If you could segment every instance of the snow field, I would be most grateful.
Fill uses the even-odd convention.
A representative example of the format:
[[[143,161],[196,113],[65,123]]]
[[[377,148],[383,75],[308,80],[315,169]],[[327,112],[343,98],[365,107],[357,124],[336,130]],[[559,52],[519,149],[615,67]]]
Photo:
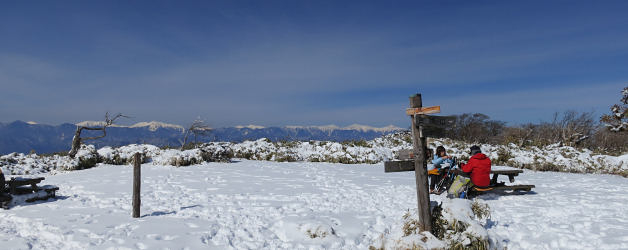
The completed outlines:
[[[501,196],[495,194],[480,196],[491,208],[492,214],[491,220],[493,224],[489,229],[489,236],[506,239],[503,243],[510,249],[628,249],[628,179],[619,176],[588,174],[575,174],[548,172],[538,172],[526,171],[515,179],[520,183],[535,184],[534,194]]]
[[[423,242],[423,237],[402,237],[399,232],[407,212],[416,210],[416,192],[413,172],[383,173],[383,164],[350,165],[321,163],[284,163],[245,160],[235,163],[210,163],[183,168],[142,164],[142,218],[131,219],[132,168],[127,165],[100,165],[95,168],[47,176],[43,184],[59,185],[58,199],[21,205],[0,213],[0,244],[9,249],[200,249],[366,249],[370,246],[378,247],[383,240],[390,242]],[[524,195],[485,195],[478,198],[490,206],[491,217],[469,229],[473,232],[487,234],[493,246],[511,249],[628,249],[628,194],[628,179],[616,176],[525,171],[516,178],[516,183],[537,185],[532,193]],[[463,200],[446,200],[443,196],[431,195],[431,201],[443,202],[450,209],[449,216],[462,221],[469,217],[468,205],[460,204]],[[426,244],[430,246],[442,246],[442,242],[428,237]],[[500,177],[500,181],[507,181],[507,177]]]
[[[18,250],[36,245],[48,249],[62,248],[67,249],[88,247],[93,248],[184,248],[291,249],[315,248],[364,249],[376,238],[389,228],[393,220],[400,219],[406,209],[416,204],[412,178],[405,180],[406,185],[398,185],[398,177],[384,176],[382,168],[375,165],[345,165],[302,163],[243,162],[231,164],[209,164],[184,168],[144,166],[142,170],[142,219],[131,219],[131,167],[106,165],[91,169],[50,176],[44,182],[60,186],[59,200],[14,207],[5,213],[14,217],[3,217],[0,223],[0,242]],[[46,227],[5,227],[5,222],[19,220],[30,222],[38,221]],[[13,233],[27,231],[36,234],[46,234],[63,242],[48,241],[44,238],[28,237]]]

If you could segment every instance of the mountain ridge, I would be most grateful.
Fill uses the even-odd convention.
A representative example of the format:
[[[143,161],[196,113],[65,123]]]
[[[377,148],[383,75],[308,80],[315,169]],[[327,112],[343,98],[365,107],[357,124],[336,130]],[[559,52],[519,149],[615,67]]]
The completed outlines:
[[[298,126],[268,127],[253,125],[215,128],[206,136],[192,137],[187,140],[193,142],[226,141],[237,142],[267,138],[273,141],[288,140],[298,140],[302,141],[313,140],[339,141],[354,140],[369,140],[387,134],[405,130],[391,125],[383,128],[379,128],[363,125],[354,124],[346,127],[340,127],[335,125],[319,126]],[[34,122],[26,122],[17,120],[9,123],[0,123],[0,155],[14,152],[27,153],[33,150],[38,153],[48,153],[64,151],[68,151],[77,125],[69,123],[54,125],[41,124]],[[149,122],[139,122],[132,125],[116,125],[108,127],[106,137],[96,140],[90,140],[85,143],[93,144],[97,147],[110,146],[121,146],[136,143],[144,143],[159,146],[166,146],[177,147],[181,145],[185,130],[183,126],[154,121]],[[85,121],[76,124],[84,126],[102,126],[103,122]],[[84,131],[83,136],[92,136],[101,134],[101,131]]]

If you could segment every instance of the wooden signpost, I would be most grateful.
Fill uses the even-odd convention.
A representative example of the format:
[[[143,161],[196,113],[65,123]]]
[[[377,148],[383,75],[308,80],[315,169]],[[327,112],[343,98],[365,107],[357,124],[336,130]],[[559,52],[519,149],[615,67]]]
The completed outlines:
[[[423,133],[423,120],[426,114],[440,113],[440,106],[430,107],[422,107],[422,99],[421,94],[417,94],[410,97],[410,108],[406,109],[406,114],[411,116],[413,149],[414,153],[414,160],[413,164],[407,161],[399,161],[385,162],[385,172],[415,171],[418,207],[419,223],[419,227],[421,231],[431,231],[431,224],[430,201],[428,189],[427,167],[426,156],[426,138]]]
[[[139,218],[140,216],[140,207],[141,203],[140,196],[141,172],[141,165],[142,161],[140,153],[136,153],[134,156],[134,160],[133,161],[134,165],[133,172],[134,173],[133,178],[133,189],[132,208],[133,206],[132,217],[135,218]]]
[[[425,127],[432,128],[444,128],[453,126],[456,120],[454,116],[428,116],[428,114],[440,113],[440,106],[426,107],[422,107],[422,101],[421,94],[417,94],[410,97],[410,108],[406,109],[406,114],[411,116],[412,127],[413,154],[409,154],[405,152],[399,157],[404,159],[400,161],[389,161],[385,162],[385,172],[393,172],[414,171],[416,182],[418,207],[419,227],[421,231],[431,231],[431,224],[432,220],[430,210],[430,204],[427,173],[426,150],[427,152],[426,138],[423,132]],[[518,170],[494,170],[490,172],[493,174],[492,184],[496,183],[498,175],[508,175],[510,182],[514,182],[514,177],[524,171]],[[530,191],[535,185],[517,185],[513,186],[507,186],[495,187],[492,189],[503,190],[521,190]],[[406,160],[406,158],[413,158],[413,160]]]

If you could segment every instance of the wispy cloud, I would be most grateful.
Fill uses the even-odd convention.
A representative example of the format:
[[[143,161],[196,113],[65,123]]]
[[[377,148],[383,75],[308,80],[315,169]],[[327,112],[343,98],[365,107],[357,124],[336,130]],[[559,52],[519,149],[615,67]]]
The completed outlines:
[[[36,13],[62,19],[42,26],[23,16],[8,13],[1,18],[0,30],[9,35],[0,44],[0,117],[48,122],[76,121],[100,118],[105,111],[130,113],[139,119],[183,123],[197,116],[216,117],[216,126],[254,123],[271,124],[335,123],[343,125],[359,122],[380,125],[405,123],[405,117],[397,118],[396,110],[405,108],[408,94],[422,92],[452,113],[480,112],[508,121],[544,118],[545,114],[569,107],[603,107],[601,101],[613,95],[610,85],[596,91],[590,87],[591,83],[620,81],[628,77],[623,67],[628,61],[628,32],[623,28],[628,21],[623,14],[608,7],[599,13],[581,6],[531,6],[515,3],[460,5],[455,6],[421,3],[406,8],[370,3],[358,6],[342,4],[292,4],[285,6],[269,6],[260,3],[244,6],[231,3],[193,6],[167,6],[159,12],[147,12],[132,4],[128,10],[114,11],[106,4],[90,6],[72,16],[42,11]],[[49,33],[51,26],[66,36],[50,37],[51,42],[43,43],[33,37],[17,39],[25,34]],[[597,97],[574,103],[572,96],[586,93]],[[527,9],[534,10],[537,16],[528,16]],[[159,9],[160,3],[149,7]]]

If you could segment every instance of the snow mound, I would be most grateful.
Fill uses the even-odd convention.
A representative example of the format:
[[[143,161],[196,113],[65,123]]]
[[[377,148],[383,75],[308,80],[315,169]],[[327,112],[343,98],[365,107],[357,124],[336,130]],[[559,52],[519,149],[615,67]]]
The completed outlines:
[[[437,198],[442,198],[441,203],[432,209],[433,220],[432,227],[433,234],[429,232],[420,232],[418,213],[416,209],[410,210],[404,215],[402,220],[397,222],[390,231],[383,234],[379,239],[375,241],[373,247],[376,249],[464,249],[468,248],[473,249],[495,249],[498,241],[493,239],[489,240],[489,235],[486,226],[488,221],[487,218],[490,212],[487,205],[474,201],[463,199],[451,199],[439,197]],[[475,208],[482,207],[482,209]],[[474,211],[474,209],[481,211]]]
[[[226,162],[230,160],[233,154],[228,143],[215,143],[211,144],[205,144],[196,149],[186,150],[182,151],[173,149],[161,149],[152,145],[141,145],[133,144],[117,148],[107,147],[103,147],[97,151],[93,145],[82,145],[74,159],[68,156],[52,155],[43,155],[15,153],[0,156],[0,166],[3,172],[10,175],[33,175],[85,169],[93,167],[100,163],[115,165],[124,165],[133,163],[133,156],[137,153],[141,154],[143,163],[153,162],[153,165],[187,166],[207,162]]]
[[[2,168],[2,172],[11,175],[36,175],[48,173],[55,173],[59,171],[64,171],[90,168],[96,165],[99,158],[97,153],[93,145],[82,145],[74,159],[67,156],[52,155],[48,156],[39,156],[35,154],[30,154],[14,153],[2,156],[0,156],[0,167]]]

